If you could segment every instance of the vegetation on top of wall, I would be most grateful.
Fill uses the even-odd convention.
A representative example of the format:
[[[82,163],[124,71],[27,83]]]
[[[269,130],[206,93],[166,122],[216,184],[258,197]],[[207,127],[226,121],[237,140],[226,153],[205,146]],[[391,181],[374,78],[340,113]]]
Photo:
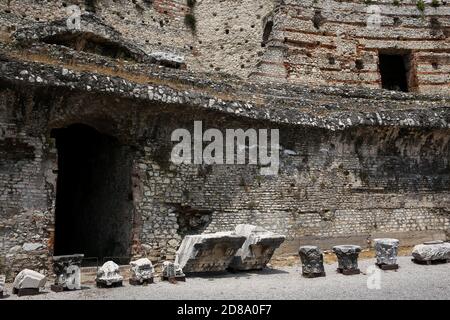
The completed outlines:
[[[419,11],[420,10],[422,12],[426,11],[425,10],[425,4],[424,0],[418,0],[416,4],[416,5]]]
[[[190,12],[191,13],[187,13],[184,18],[185,25],[188,26],[194,33],[196,30],[196,19],[193,13],[194,8],[196,4],[196,0],[187,0],[187,6],[191,9]]]
[[[193,8],[196,4],[196,0],[187,0],[187,6],[191,8]]]
[[[86,11],[94,12],[94,13],[96,12],[96,8],[97,0],[85,0],[85,7]]]
[[[432,7],[436,7],[435,8],[440,6],[440,4],[439,0],[432,0],[431,5]]]
[[[186,14],[184,20],[185,23],[194,33],[196,29],[196,19],[194,15],[190,13],[188,14]]]

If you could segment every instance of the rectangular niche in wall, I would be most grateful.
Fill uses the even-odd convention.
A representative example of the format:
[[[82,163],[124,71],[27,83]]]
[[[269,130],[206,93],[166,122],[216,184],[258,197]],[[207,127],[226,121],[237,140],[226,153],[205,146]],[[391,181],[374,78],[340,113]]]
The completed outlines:
[[[379,51],[379,71],[381,78],[381,84],[383,89],[406,92],[414,91],[415,83],[415,71],[413,66],[412,55],[410,51],[394,50],[387,51]]]

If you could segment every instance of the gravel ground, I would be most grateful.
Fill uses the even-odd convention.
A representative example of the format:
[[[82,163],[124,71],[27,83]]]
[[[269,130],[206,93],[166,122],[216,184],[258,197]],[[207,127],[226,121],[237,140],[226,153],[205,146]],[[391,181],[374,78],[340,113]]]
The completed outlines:
[[[185,283],[170,284],[166,282],[157,282],[148,286],[140,287],[134,287],[125,282],[122,288],[98,289],[91,285],[83,290],[74,292],[54,293],[47,287],[43,293],[37,296],[19,297],[11,295],[6,299],[134,299],[186,299],[272,299],[276,300],[285,299],[432,299],[450,299],[450,264],[429,265],[418,265],[411,262],[410,257],[399,257],[400,270],[396,271],[380,271],[381,277],[381,289],[368,289],[367,280],[374,278],[369,273],[350,276],[346,276],[336,273],[336,264],[325,265],[327,276],[322,278],[306,279],[301,276],[301,267],[286,267],[255,272],[217,275],[208,277],[189,277]],[[373,266],[374,259],[359,261],[360,270],[366,273],[368,267]],[[11,284],[7,284],[7,291],[11,293]]]

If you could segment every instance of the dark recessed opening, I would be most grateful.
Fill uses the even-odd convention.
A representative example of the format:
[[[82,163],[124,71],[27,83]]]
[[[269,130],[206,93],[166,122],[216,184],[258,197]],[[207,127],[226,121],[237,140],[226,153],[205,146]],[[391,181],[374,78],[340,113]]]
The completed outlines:
[[[118,140],[113,137],[105,135],[86,125],[76,124],[66,128],[52,130],[52,135],[56,140],[56,145],[58,152],[58,172],[55,217],[55,236],[54,251],[55,255],[82,253],[87,257],[98,257],[100,264],[105,257],[130,257],[133,206],[132,199],[131,176],[131,155],[130,148],[119,144]]]
[[[123,59],[131,61],[140,60],[125,47],[119,44],[89,33],[65,33],[47,37],[42,40],[46,43],[65,46],[73,49],[79,51],[91,53],[117,59]]]
[[[269,40],[271,34],[273,29],[273,21],[267,21],[267,22],[265,25],[263,33],[263,37],[261,45],[264,46],[266,45]]]
[[[379,70],[381,77],[382,89],[406,92],[411,91],[411,87],[412,79],[410,72],[411,68],[411,54],[379,53]]]

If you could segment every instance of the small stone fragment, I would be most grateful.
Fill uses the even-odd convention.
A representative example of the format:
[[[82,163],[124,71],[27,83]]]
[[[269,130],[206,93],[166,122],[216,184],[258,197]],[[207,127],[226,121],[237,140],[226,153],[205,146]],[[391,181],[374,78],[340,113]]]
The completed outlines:
[[[153,266],[151,262],[148,258],[142,258],[135,261],[130,261],[131,269],[131,273],[130,284],[135,285],[139,285],[153,283],[154,274],[154,270]]]
[[[4,294],[5,281],[6,279],[5,275],[0,275],[0,299],[3,298]]]
[[[185,274],[184,274],[182,269],[179,264],[173,262],[165,261],[163,264],[162,279],[164,280],[171,281],[172,279],[178,281],[185,281]]]
[[[415,246],[412,251],[413,261],[419,263],[445,262],[450,261],[450,243],[446,242],[429,242],[428,244],[424,243],[425,244],[420,244]]]
[[[98,287],[115,287],[122,286],[123,277],[120,274],[120,269],[118,265],[112,261],[107,261],[104,265],[98,269],[96,281]]]
[[[40,289],[44,287],[47,279],[46,276],[38,272],[28,269],[24,269],[17,275],[13,283],[13,293],[20,296],[29,295],[34,295],[39,293]]]
[[[80,268],[84,255],[82,254],[73,254],[75,255],[53,256],[53,269],[56,276],[55,283],[51,288],[54,291],[59,292],[65,290],[81,290],[81,273]]]

